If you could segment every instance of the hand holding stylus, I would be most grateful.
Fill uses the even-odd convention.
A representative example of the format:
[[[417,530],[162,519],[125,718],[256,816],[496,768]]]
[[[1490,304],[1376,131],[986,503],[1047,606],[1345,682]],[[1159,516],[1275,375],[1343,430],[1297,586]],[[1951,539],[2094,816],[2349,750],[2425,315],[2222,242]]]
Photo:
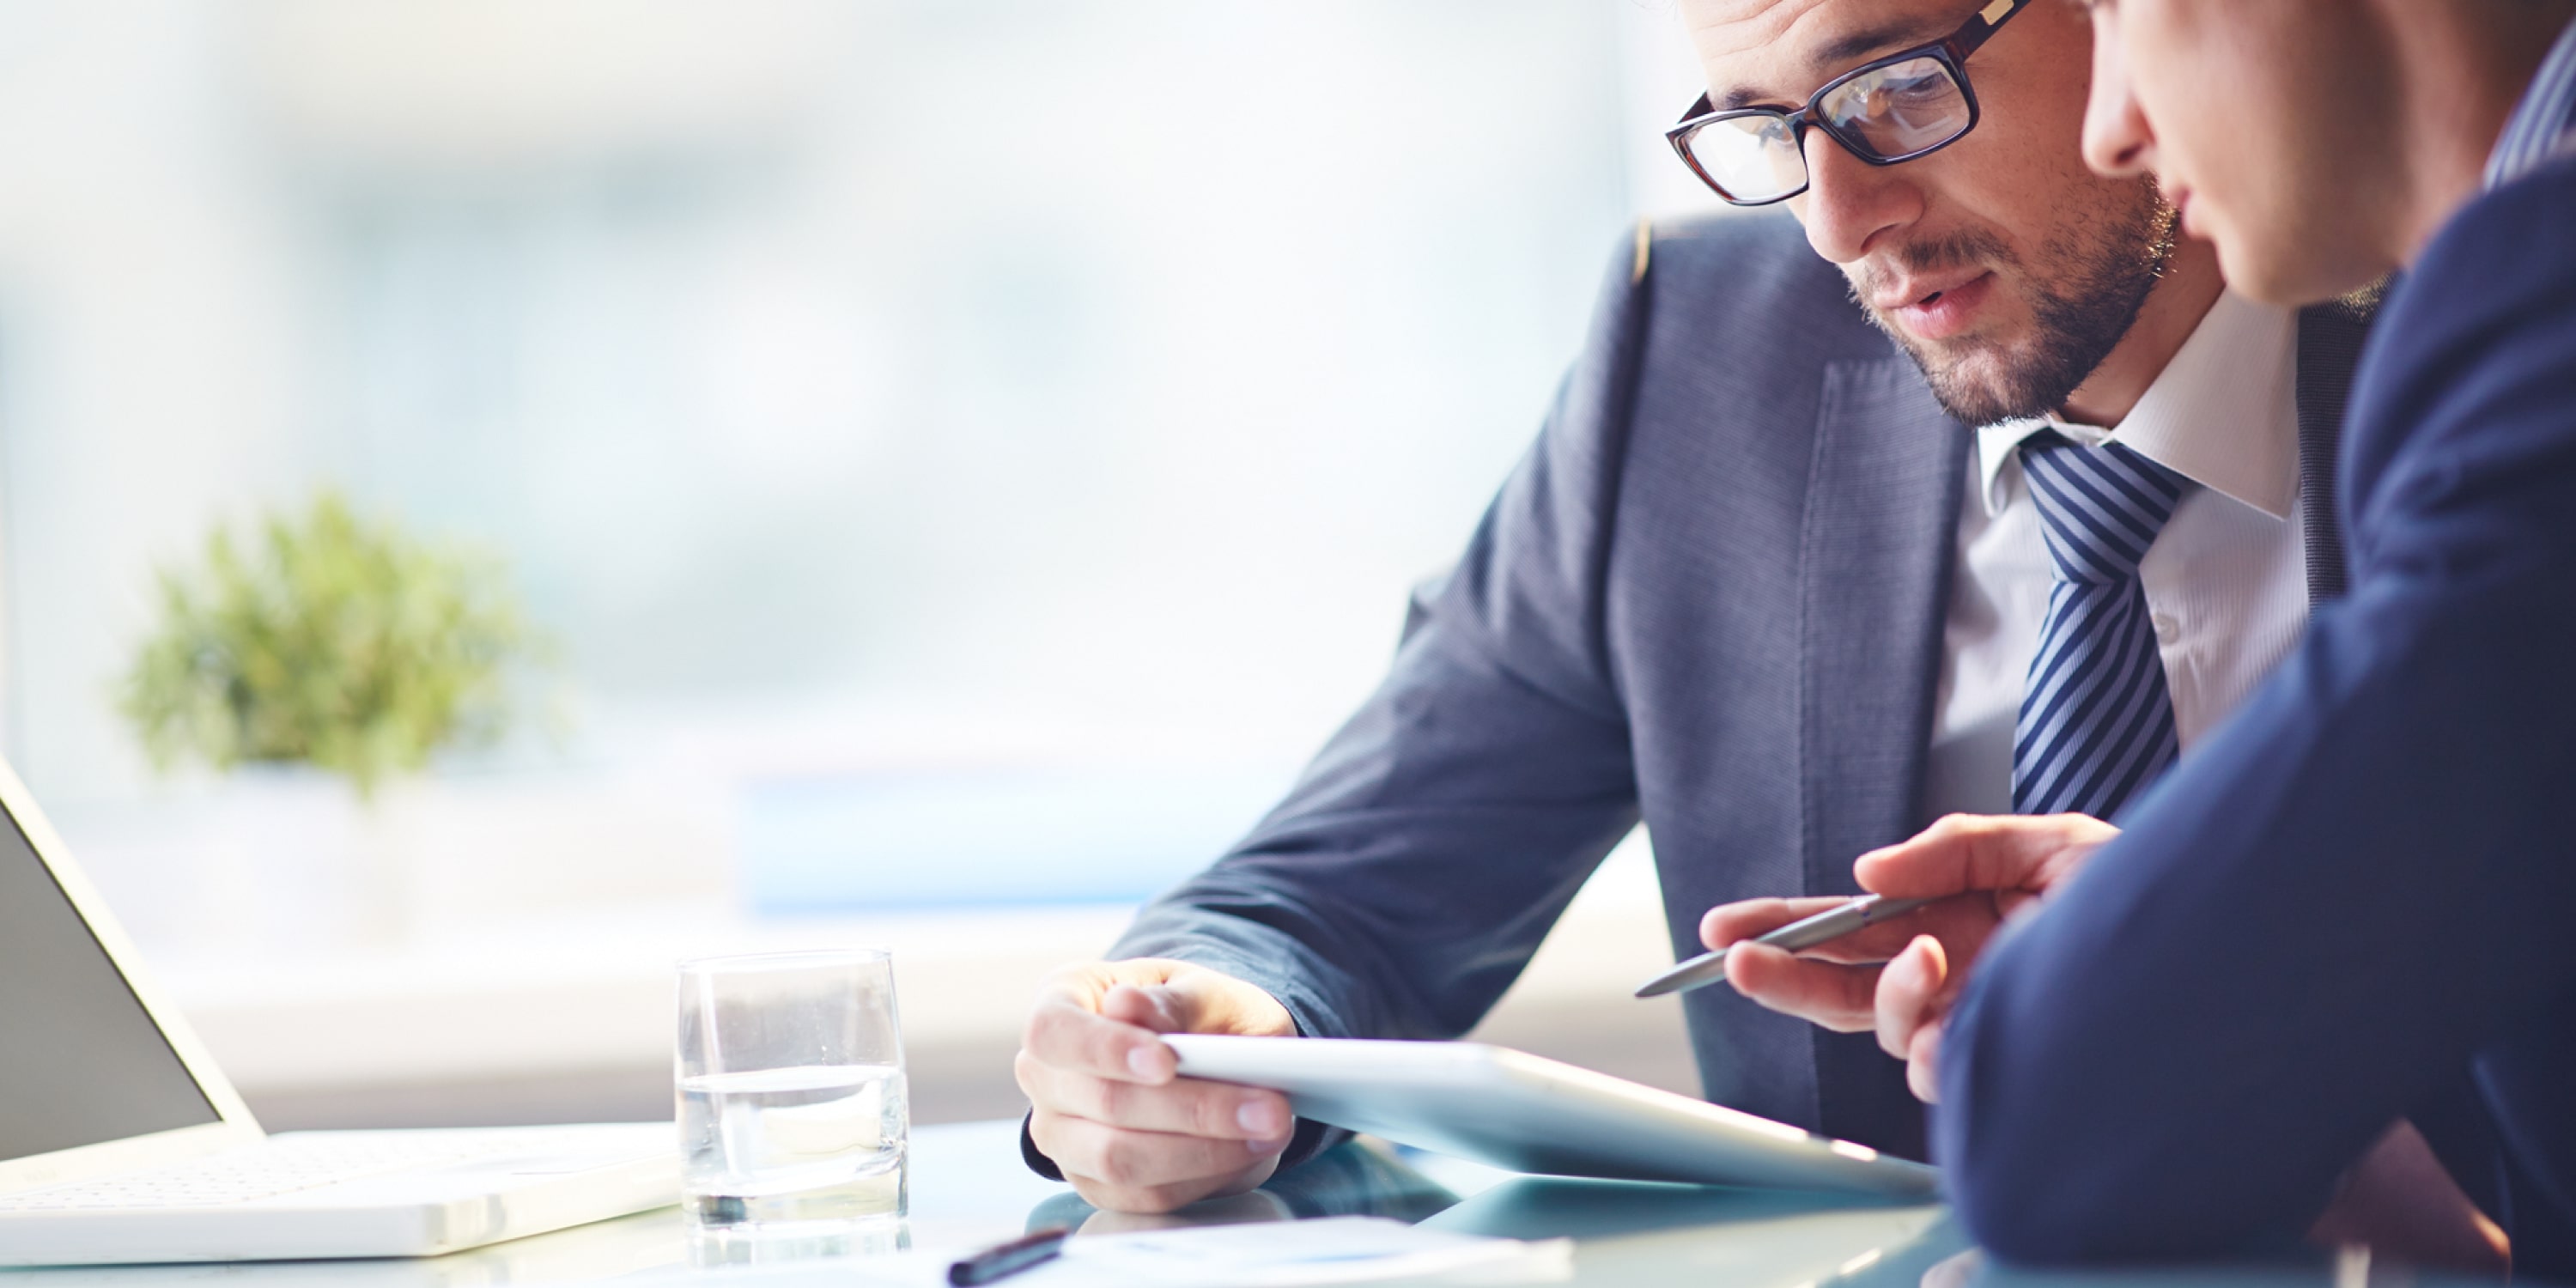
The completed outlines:
[[[1744,941],[1794,953],[1814,948],[1899,917],[1932,901],[1927,899],[1890,899],[1874,893],[1843,900],[1830,898],[1792,901],[1764,901],[1803,906],[1810,903],[1826,905],[1822,909]],[[1688,991],[1726,982],[1725,961],[1734,945],[1723,945],[1683,962],[1639,987],[1634,995],[1641,999]]]
[[[1832,898],[1747,900],[1710,909],[1701,922],[1701,939],[1710,949],[1727,948],[1725,978],[1738,992],[1769,1008],[1842,1032],[1876,1031],[1882,1047],[1907,1062],[1909,1084],[1919,1098],[1931,1101],[1941,1023],[1982,947],[2003,922],[2078,869],[2089,853],[2116,835],[2118,829],[2083,814],[2046,816],[1949,816],[1905,842],[1863,855],[1854,863],[1857,882],[1892,906],[1899,900],[1936,900],[1795,954],[1757,942],[1761,935],[1851,901]]]

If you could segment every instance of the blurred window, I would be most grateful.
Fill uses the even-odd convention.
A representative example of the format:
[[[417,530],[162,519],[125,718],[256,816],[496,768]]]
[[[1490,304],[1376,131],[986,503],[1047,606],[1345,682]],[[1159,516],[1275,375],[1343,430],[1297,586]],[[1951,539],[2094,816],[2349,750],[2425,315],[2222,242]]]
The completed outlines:
[[[885,0],[252,0],[165,13],[129,0],[26,0],[0,17],[0,462],[5,468],[8,745],[38,794],[103,855],[160,853],[210,825],[205,784],[157,784],[111,709],[111,685],[149,618],[151,567],[195,552],[206,530],[331,481],[425,532],[487,543],[510,557],[537,616],[565,641],[573,739],[444,768],[449,790],[525,799],[548,783],[648,783],[614,800],[693,801],[715,864],[759,909],[1140,898],[1194,868],[1248,826],[1384,668],[1410,585],[1445,566],[1545,413],[1630,206],[1629,42],[1620,7],[1586,0]],[[556,886],[614,898],[633,847],[570,858],[561,830],[542,861],[592,864]]]

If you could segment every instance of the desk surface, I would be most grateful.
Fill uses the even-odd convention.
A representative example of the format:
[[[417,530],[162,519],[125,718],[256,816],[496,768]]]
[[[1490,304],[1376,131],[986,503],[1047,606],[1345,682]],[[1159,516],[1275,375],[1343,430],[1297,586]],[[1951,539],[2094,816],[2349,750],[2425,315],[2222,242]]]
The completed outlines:
[[[2047,1277],[1976,1265],[1945,1208],[1682,1186],[1531,1177],[1366,1142],[1344,1146],[1255,1193],[1198,1206],[1165,1219],[1094,1212],[1068,1189],[1030,1175],[1018,1159],[1015,1121],[917,1127],[913,1140],[911,1241],[916,1246],[984,1243],[1008,1238],[1032,1226],[1073,1223],[1086,1233],[1136,1228],[1136,1222],[1203,1224],[1350,1214],[1385,1215],[1478,1235],[1577,1239],[1575,1284],[1747,1288],[2361,1288],[2440,1288],[2445,1279],[2319,1255],[2313,1264]],[[434,1259],[0,1271],[0,1288],[148,1288],[184,1284],[438,1288],[464,1285],[601,1282],[639,1276],[664,1286],[689,1259],[677,1209],[665,1209]],[[738,1277],[709,1270],[689,1278],[715,1283]]]

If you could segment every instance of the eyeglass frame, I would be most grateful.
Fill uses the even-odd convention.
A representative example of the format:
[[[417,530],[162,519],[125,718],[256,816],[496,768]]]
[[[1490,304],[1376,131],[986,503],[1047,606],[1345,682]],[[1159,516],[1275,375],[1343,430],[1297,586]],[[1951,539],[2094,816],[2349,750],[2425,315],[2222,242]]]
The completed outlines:
[[[1717,111],[1704,90],[1676,125],[1667,129],[1665,137],[1683,163],[1713,191],[1733,206],[1758,207],[1793,199],[1812,188],[1812,170],[1803,160],[1805,131],[1817,128],[1849,154],[1866,164],[1883,167],[1918,159],[1947,147],[1970,134],[1982,118],[1979,103],[1964,65],[1967,58],[1995,36],[2006,22],[2031,5],[2035,0],[1991,0],[1958,29],[1943,38],[1886,55],[1831,78],[1794,111],[1757,107]],[[1817,111],[1824,98],[1861,76],[1899,63],[1928,57],[1940,62],[1958,88],[1969,112],[1967,122],[1955,133],[1937,143],[1896,156],[1876,157],[1866,154]],[[1772,197],[1746,201],[1733,196],[1705,170],[1688,147],[1689,138],[1714,123],[1762,115],[1787,122],[1808,176],[1792,190]]]

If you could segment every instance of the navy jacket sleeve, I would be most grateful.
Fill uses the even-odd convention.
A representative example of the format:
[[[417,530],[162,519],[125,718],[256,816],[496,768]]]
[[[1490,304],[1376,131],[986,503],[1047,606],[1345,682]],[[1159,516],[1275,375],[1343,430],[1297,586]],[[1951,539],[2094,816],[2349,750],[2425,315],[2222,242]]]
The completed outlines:
[[[1288,797],[1228,854],[1148,907],[1115,946],[1113,957],[1163,956],[1189,960],[1256,983],[1280,998],[1308,1036],[1455,1037],[1475,1024],[1513,981],[1583,881],[1638,818],[1628,728],[1605,640],[1602,599],[1644,292],[1623,252],[1606,285],[1589,340],[1533,447],[1504,485],[1453,570],[1417,592],[1390,675],[1313,761]]]
[[[2576,217],[2576,170],[2561,166],[2482,198],[2456,217],[2390,299],[2364,361],[2346,437],[2342,491],[2354,573],[2350,598],[2317,613],[2301,646],[2234,718],[2122,820],[2127,829],[2036,915],[1994,943],[1971,979],[1945,1037],[1935,1137],[1962,1217],[1979,1240],[2005,1258],[2045,1262],[2224,1254],[2300,1234],[2326,1204],[2340,1175],[2390,1122],[2494,1053],[2557,1044],[2576,991],[2576,763]],[[2524,1160],[2563,1189],[2571,1147],[2564,1106],[2538,1105],[2518,1130],[2510,1090],[2484,1082]]]

